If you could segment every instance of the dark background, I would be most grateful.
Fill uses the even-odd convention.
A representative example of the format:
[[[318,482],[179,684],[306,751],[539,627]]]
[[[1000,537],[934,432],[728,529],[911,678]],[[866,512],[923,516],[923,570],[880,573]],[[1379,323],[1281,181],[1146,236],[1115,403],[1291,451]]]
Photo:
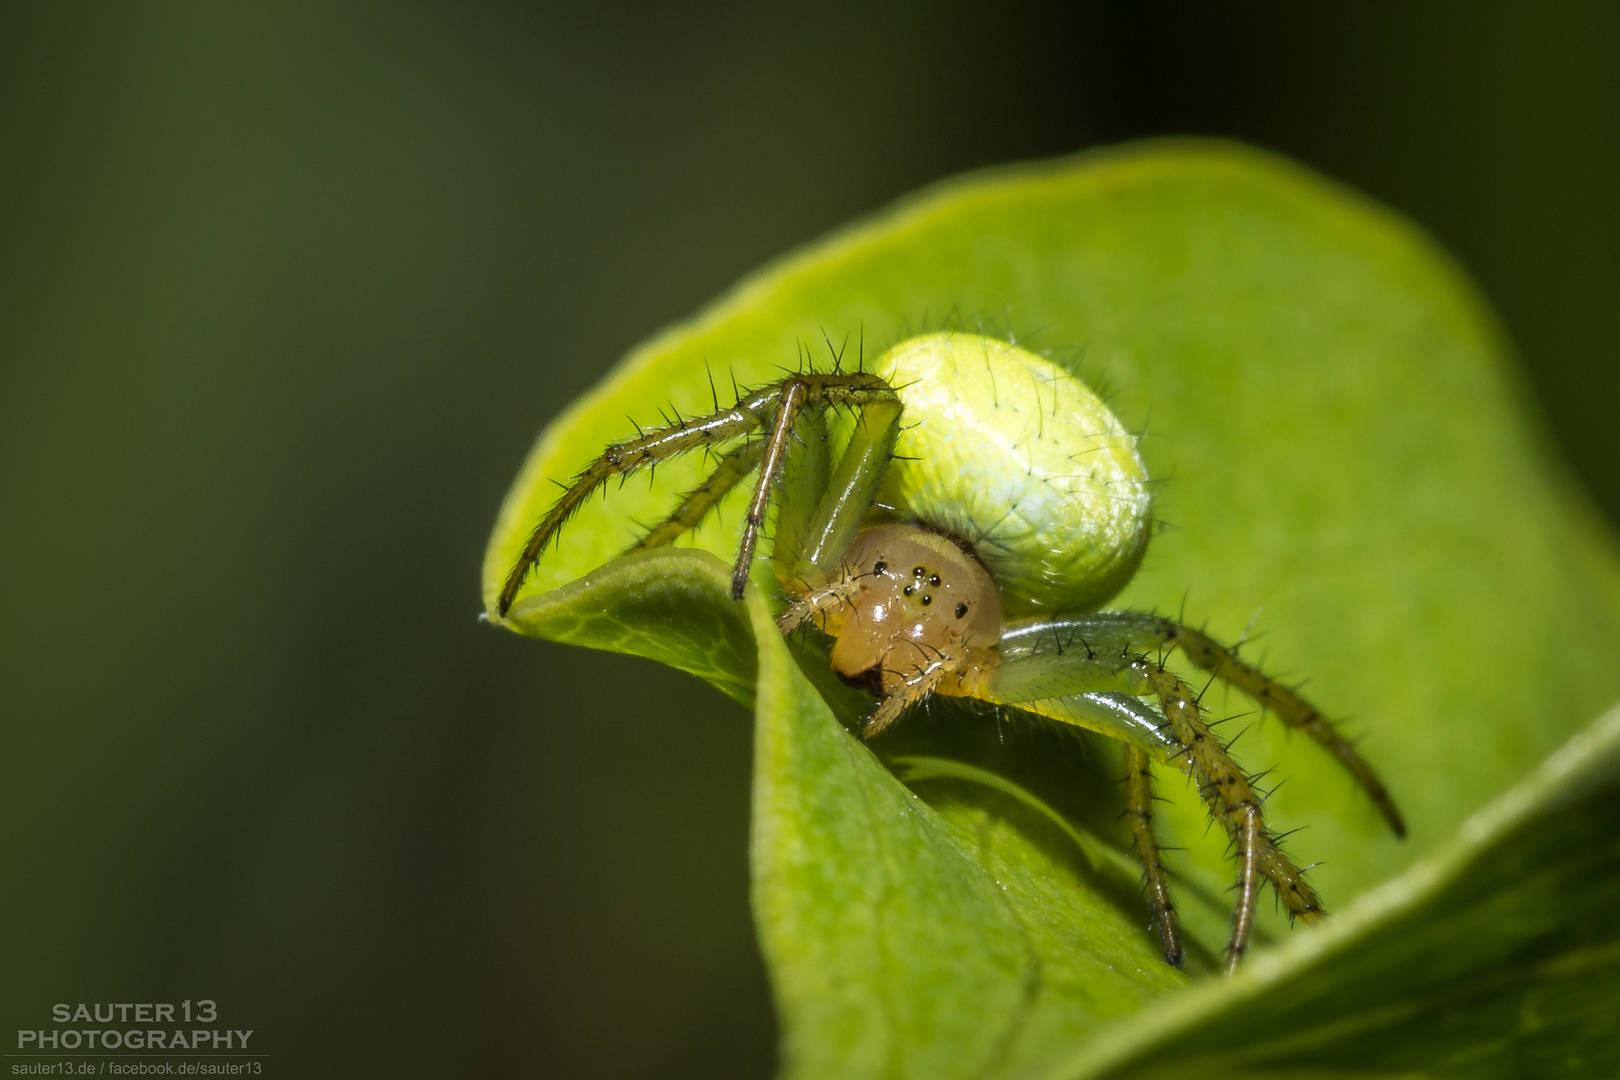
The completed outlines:
[[[0,1035],[46,1025],[52,1003],[218,999],[224,1025],[252,1029],[276,1076],[463,1075],[488,1066],[542,1076],[760,1076],[772,1068],[775,1031],[745,902],[749,729],[744,712],[698,682],[648,664],[517,639],[476,623],[479,556],[498,501],[538,428],[640,338],[693,310],[764,259],[950,172],[1157,133],[1225,134],[1284,151],[1410,214],[1460,257],[1502,313],[1558,445],[1611,519],[1620,515],[1615,414],[1620,404],[1620,9],[1604,3],[1326,4],[826,5],[233,4],[6,5],[0,24]]]

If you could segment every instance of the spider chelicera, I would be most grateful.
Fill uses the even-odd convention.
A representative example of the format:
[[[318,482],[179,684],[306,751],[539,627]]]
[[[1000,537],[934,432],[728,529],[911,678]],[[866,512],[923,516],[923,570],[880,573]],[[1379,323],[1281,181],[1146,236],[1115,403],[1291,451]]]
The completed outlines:
[[[1199,630],[1149,613],[1099,610],[1133,577],[1153,525],[1148,478],[1134,439],[1092,391],[1061,368],[1012,344],[975,335],[944,333],[913,338],[890,349],[868,370],[800,373],[742,397],[731,407],[613,444],[578,474],[533,531],[498,596],[498,615],[505,617],[534,563],[575,511],[606,481],[690,450],[708,450],[719,463],[633,550],[666,545],[698,525],[732,489],[757,470],[732,577],[731,596],[740,600],[749,582],[758,539],[775,499],[771,565],[788,602],[777,623],[784,634],[812,626],[832,637],[831,662],[839,677],[880,697],[863,730],[869,738],[930,694],[975,698],[1090,729],[1123,742],[1129,822],[1166,959],[1179,967],[1183,952],[1152,814],[1152,762],[1170,763],[1193,775],[1210,813],[1231,839],[1239,880],[1225,968],[1235,969],[1249,941],[1258,886],[1268,879],[1292,917],[1312,924],[1324,911],[1314,892],[1265,827],[1254,785],[1209,726],[1194,691],[1163,662],[1173,650],[1309,735],[1337,758],[1374,801],[1398,837],[1406,832],[1399,810],[1371,767],[1316,708]]]

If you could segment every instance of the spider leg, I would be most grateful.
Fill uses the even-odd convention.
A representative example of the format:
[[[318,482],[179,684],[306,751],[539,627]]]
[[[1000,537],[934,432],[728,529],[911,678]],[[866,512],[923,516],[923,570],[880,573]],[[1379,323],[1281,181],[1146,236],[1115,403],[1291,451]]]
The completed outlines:
[[[891,390],[888,397],[871,397],[860,408],[855,429],[831,476],[826,480],[824,493],[815,513],[805,526],[802,546],[793,559],[795,574],[802,579],[830,579],[841,571],[845,553],[865,523],[888,471],[900,425],[902,406]]]
[[[1126,744],[1124,751],[1127,791],[1127,811],[1137,857],[1142,868],[1150,902],[1158,927],[1167,964],[1180,968],[1182,961],[1182,946],[1174,912],[1166,870],[1161,860],[1158,840],[1153,824],[1151,768],[1149,754],[1134,745]]]
[[[970,658],[971,650],[958,646],[948,646],[940,650],[924,650],[918,645],[921,655],[918,665],[903,677],[899,684],[890,689],[877,708],[867,719],[862,731],[863,738],[870,739],[885,729],[907,709],[938,689],[947,676],[962,667]]]
[[[1194,693],[1180,678],[1159,663],[1140,656],[1129,664],[1156,696],[1185,752],[1185,759],[1214,818],[1222,824],[1232,840],[1239,865],[1238,898],[1227,952],[1226,971],[1233,971],[1246,950],[1250,934],[1260,874],[1271,879],[1291,916],[1312,924],[1324,913],[1320,903],[1298,870],[1276,846],[1264,829],[1260,802],[1249,781],[1202,718]]]
[[[1369,764],[1327,718],[1296,691],[1273,680],[1204,633],[1169,619],[1142,613],[1105,611],[1073,619],[1053,620],[1009,630],[1009,636],[1035,643],[1023,649],[1055,650],[1045,640],[1077,643],[1094,653],[1126,654],[1148,649],[1180,646],[1188,660],[1275,713],[1288,726],[1304,731],[1328,750],[1365,790],[1397,837],[1406,836],[1406,825],[1389,791]]]
[[[748,396],[732,407],[703,418],[683,421],[611,445],[576,475],[530,535],[520,555],[507,576],[497,602],[498,614],[505,616],[529,572],[541,552],[589,497],[612,477],[629,474],[643,466],[699,447],[712,445],[751,432],[774,412],[783,393],[778,385]]]
[[[1391,795],[1372,767],[1320,712],[1293,689],[1277,682],[1243,661],[1235,653],[1200,631],[1172,621],[1160,619],[1167,639],[1179,643],[1190,661],[1241,691],[1259,704],[1270,709],[1288,726],[1304,731],[1335,756],[1374,802],[1396,837],[1405,838],[1407,831],[1404,820]]]
[[[1211,814],[1231,838],[1239,866],[1238,899],[1227,956],[1229,971],[1247,948],[1260,878],[1270,879],[1292,918],[1313,923],[1322,913],[1321,904],[1300,873],[1265,830],[1259,800],[1248,779],[1201,716],[1196,693],[1162,663],[1143,654],[1134,640],[1122,644],[1104,615],[1080,620],[1033,620],[1007,628],[998,647],[998,661],[962,687],[969,695],[1016,707],[1109,735],[1126,743],[1128,763],[1139,753],[1145,761],[1155,754],[1178,763],[1194,777]],[[1134,815],[1133,825],[1156,913],[1160,903],[1153,868],[1159,863],[1156,841],[1149,859]],[[1156,712],[1144,702],[1132,708],[1121,708],[1134,695],[1151,696],[1159,703]],[[1144,803],[1139,792],[1131,791],[1132,809]]]
[[[715,469],[699,486],[688,493],[669,517],[652,529],[628,550],[632,551],[654,548],[667,545],[699,524],[739,482],[757,467],[764,452],[764,444],[756,441],[748,443],[724,455]]]
[[[731,584],[732,599],[740,601],[747,584],[759,533],[763,524],[770,497],[790,459],[789,451],[800,410],[810,405],[847,405],[859,407],[862,420],[830,480],[817,516],[805,525],[805,558],[825,561],[822,552],[828,536],[840,536],[843,541],[831,558],[837,560],[866,516],[887,467],[900,410],[898,397],[885,381],[870,373],[834,373],[795,375],[779,383],[780,399],[770,417],[760,473],[747,513]],[[875,440],[866,421],[868,410],[893,418],[878,426],[881,433]],[[833,567],[818,564],[818,568],[829,572]]]
[[[846,575],[841,578],[811,591],[796,599],[777,619],[777,626],[784,635],[791,633],[808,622],[814,621],[824,629],[827,616],[850,605],[860,590],[860,581],[856,578]]]
[[[769,457],[772,443],[778,444],[775,457],[763,472],[753,500],[744,551],[739,553],[739,566],[748,566],[770,488],[780,467],[786,432],[778,437],[776,421],[786,415],[790,431],[792,416],[803,405],[838,404],[862,406],[872,403],[899,403],[894,390],[878,376],[860,372],[798,374],[740,398],[733,406],[702,418],[680,419],[664,427],[613,444],[572,478],[557,501],[534,528],[503,584],[497,603],[497,613],[507,614],[531,567],[576,511],[609,479],[691,450],[723,443],[764,426],[772,428],[765,453]],[[741,590],[734,575],[733,594],[740,599]],[[789,398],[795,399],[792,408],[783,408]],[[745,570],[739,572],[742,583],[747,583]]]
[[[806,399],[806,388],[800,380],[792,379],[785,384],[781,402],[772,420],[757,483],[748,508],[731,581],[732,600],[741,600],[747,583],[759,531],[764,521],[770,494],[782,466],[796,416]]]
[[[830,440],[825,411],[807,409],[800,412],[778,479],[771,559],[777,581],[788,594],[799,594],[814,583],[796,575],[797,564],[818,507],[827,490],[831,466]]]

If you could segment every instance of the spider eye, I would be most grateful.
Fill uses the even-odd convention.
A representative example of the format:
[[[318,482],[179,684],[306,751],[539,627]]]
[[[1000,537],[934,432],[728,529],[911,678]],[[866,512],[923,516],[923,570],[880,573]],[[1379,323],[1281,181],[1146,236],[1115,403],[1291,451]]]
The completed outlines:
[[[925,606],[930,605],[932,600],[931,595],[925,595],[921,597],[921,604]]]
[[[913,569],[913,576],[917,578],[922,578],[926,573],[926,567],[918,566]]]
[[[964,602],[957,604],[955,611],[955,615],[957,619],[962,619],[966,614],[968,610],[968,605]]]
[[[941,577],[937,574],[932,574],[928,580],[930,585],[938,587],[941,583]]]
[[[887,562],[880,560],[873,565],[873,573],[880,575],[886,572],[887,568]]]
[[[908,585],[903,588],[903,595],[908,597],[911,596],[914,591],[914,586]]]

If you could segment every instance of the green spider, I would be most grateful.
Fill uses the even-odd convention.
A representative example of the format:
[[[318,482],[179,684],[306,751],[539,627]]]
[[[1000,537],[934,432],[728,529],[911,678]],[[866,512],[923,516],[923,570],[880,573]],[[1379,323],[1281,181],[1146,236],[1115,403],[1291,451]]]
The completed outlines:
[[[757,470],[732,577],[732,597],[743,597],[770,502],[776,501],[771,567],[789,602],[777,621],[784,634],[812,625],[832,638],[831,664],[841,678],[880,697],[863,730],[869,738],[930,694],[976,698],[1086,728],[1123,742],[1129,821],[1167,962],[1179,967],[1183,952],[1152,814],[1152,761],[1172,763],[1194,776],[1211,815],[1229,835],[1238,867],[1237,900],[1225,961],[1230,974],[1247,948],[1260,879],[1270,880],[1291,917],[1313,924],[1324,912],[1315,894],[1266,829],[1252,783],[1205,721],[1195,692],[1163,662],[1173,650],[1313,737],[1337,758],[1372,798],[1397,836],[1406,833],[1401,814],[1372,768],[1312,705],[1200,631],[1149,613],[1098,610],[1130,581],[1143,556],[1152,525],[1149,481],[1134,440],[1092,390],[1060,368],[1007,342],[969,334],[940,333],[910,339],[889,350],[868,370],[796,374],[741,398],[731,407],[613,444],[579,473],[533,531],[498,595],[497,613],[504,618],[537,559],[576,510],[606,481],[687,451],[706,449],[719,456],[716,469],[631,550],[664,546],[698,525],[734,487]]]

